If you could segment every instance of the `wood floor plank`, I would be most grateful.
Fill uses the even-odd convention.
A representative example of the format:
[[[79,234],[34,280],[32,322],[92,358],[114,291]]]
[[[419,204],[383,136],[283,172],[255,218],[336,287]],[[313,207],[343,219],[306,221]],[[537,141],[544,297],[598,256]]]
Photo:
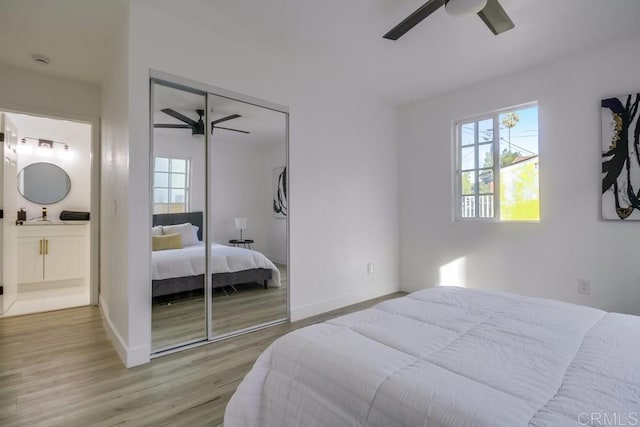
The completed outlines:
[[[280,287],[264,289],[262,284],[246,284],[236,285],[234,290],[230,287],[214,289],[212,300],[212,312],[211,319],[214,335],[218,336],[261,324],[283,319],[287,317],[288,270],[286,265],[276,264],[280,274]],[[152,347],[156,349],[168,347],[191,340],[206,339],[205,302],[204,292],[192,292],[185,294],[180,294],[156,299],[152,305]]]
[[[69,309],[61,311],[0,319],[0,426],[221,426],[225,407],[241,380],[250,369],[259,354],[278,337],[295,329],[368,307],[380,301],[404,295],[397,293],[300,321],[279,325],[152,360],[149,364],[129,369],[125,369],[106,335],[99,309],[93,306]]]

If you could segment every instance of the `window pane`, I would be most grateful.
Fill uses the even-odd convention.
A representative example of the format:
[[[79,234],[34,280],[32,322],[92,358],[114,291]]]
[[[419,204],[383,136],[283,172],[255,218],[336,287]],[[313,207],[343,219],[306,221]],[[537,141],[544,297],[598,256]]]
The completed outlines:
[[[184,204],[185,202],[185,192],[184,190],[176,189],[172,189],[171,192],[171,203],[175,203]]]
[[[494,193],[494,177],[493,170],[480,170],[479,173],[479,193],[483,194]]]
[[[171,168],[172,172],[180,172],[185,173],[186,171],[186,160],[182,159],[172,159],[171,162]]]
[[[156,173],[158,172],[154,173],[154,187],[168,187],[168,174],[166,173]]]
[[[168,172],[169,170],[169,159],[160,157],[155,157],[154,165],[154,171],[161,171]]]
[[[479,122],[478,124],[479,134],[478,139],[480,143],[485,142],[493,142],[493,119],[488,119]]]
[[[475,172],[473,171],[471,172],[463,172],[461,175],[461,194],[464,195],[475,194]]]
[[[168,189],[163,189],[155,188],[154,191],[154,203],[167,203],[169,199],[168,198]]]
[[[154,203],[153,208],[153,212],[154,214],[163,213],[169,213],[168,208],[168,204]]]
[[[171,175],[171,187],[174,188],[180,188],[184,189],[185,187],[185,174],[173,173]]]
[[[461,150],[461,169],[465,170],[476,169],[475,156],[475,149],[474,145],[469,147],[463,147]]]
[[[501,188],[500,192],[501,214],[501,220],[526,220],[535,221],[539,220],[539,193],[538,170],[538,155],[528,159],[514,163],[506,167],[501,168],[500,172]]]
[[[538,145],[538,110],[536,106],[530,108],[504,113],[499,115],[499,119],[501,136],[500,140],[501,166],[507,166],[524,157],[534,156],[539,154]]]
[[[461,125],[461,146],[473,145],[475,142],[475,122],[472,122]]]
[[[493,144],[489,143],[490,144],[480,144],[478,148],[479,156],[479,167],[485,168],[489,168],[493,167]]]
[[[527,108],[500,114],[499,119],[501,132],[500,179],[500,193],[501,219],[513,221],[524,220],[539,221],[539,182],[538,167],[539,163],[538,132],[538,110],[537,106]]]

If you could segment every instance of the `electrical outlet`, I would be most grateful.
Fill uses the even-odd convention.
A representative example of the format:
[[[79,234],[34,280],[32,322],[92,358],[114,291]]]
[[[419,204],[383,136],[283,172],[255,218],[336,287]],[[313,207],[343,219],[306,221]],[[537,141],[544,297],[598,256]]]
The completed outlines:
[[[367,266],[367,274],[369,275],[373,274],[373,263],[368,263]]]
[[[583,294],[590,294],[591,290],[591,285],[589,280],[582,279],[578,279],[578,293]]]

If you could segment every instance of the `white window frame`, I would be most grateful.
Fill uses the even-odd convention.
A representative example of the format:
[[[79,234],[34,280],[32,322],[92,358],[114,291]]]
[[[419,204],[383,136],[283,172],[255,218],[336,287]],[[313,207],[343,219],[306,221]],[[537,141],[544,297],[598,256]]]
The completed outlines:
[[[522,104],[456,120],[453,122],[454,162],[454,187],[453,209],[455,221],[490,222],[538,223],[540,221],[522,220],[502,220],[500,209],[500,142],[501,138],[499,118],[501,114],[525,109],[538,106],[538,102],[534,101],[529,103]],[[462,216],[462,137],[462,125],[472,122],[479,122],[493,118],[493,174],[494,178],[493,201],[493,217],[478,217],[479,205],[479,183],[478,171],[483,168],[478,167],[480,161],[479,154],[478,134],[479,130],[476,124],[475,129],[474,141],[475,153],[475,187],[474,194],[476,202],[476,217],[466,217]],[[539,130],[539,121],[537,125]]]
[[[169,213],[171,213],[171,205],[175,205],[179,203],[171,202],[171,194],[172,190],[180,189],[184,189],[185,199],[184,203],[185,211],[183,212],[190,212],[190,202],[191,200],[190,195],[191,173],[191,158],[160,156],[154,156],[154,161],[153,163],[154,167],[152,173],[154,177],[153,192],[152,196],[153,202],[153,210],[155,214],[155,205],[167,204]],[[172,187],[172,174],[185,174],[185,183],[184,187]],[[155,199],[155,189],[166,189],[168,194],[168,198],[166,203],[157,202]],[[169,159],[169,164],[168,171],[160,171],[156,170],[156,159],[160,158]],[[168,175],[167,180],[167,186],[157,186],[155,183],[155,173],[165,173]],[[185,172],[176,172],[172,171],[172,166],[173,160],[180,160],[185,161]]]

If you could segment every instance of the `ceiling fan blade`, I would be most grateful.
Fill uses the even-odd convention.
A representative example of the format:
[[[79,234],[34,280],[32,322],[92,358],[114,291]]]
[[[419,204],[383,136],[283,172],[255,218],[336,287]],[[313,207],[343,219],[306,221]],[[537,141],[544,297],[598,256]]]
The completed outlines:
[[[212,125],[215,125],[219,123],[230,120],[242,117],[241,115],[237,114],[233,114],[213,121],[212,120]]]
[[[191,126],[195,126],[197,123],[196,121],[174,110],[169,108],[166,108],[161,110],[162,112],[183,122],[186,123]]]
[[[180,129],[190,129],[193,127],[192,126],[185,124],[184,125],[178,124],[154,124],[154,128],[161,128]]]
[[[238,132],[246,134],[250,134],[250,132],[248,131],[241,130],[229,128],[217,126],[213,126],[213,129],[220,129],[225,130]]]
[[[445,4],[445,0],[429,0],[423,5],[400,23],[383,36],[383,38],[391,40],[396,40],[399,38],[439,8]]]
[[[492,31],[494,35],[498,35],[515,27],[515,25],[497,0],[488,0],[485,8],[478,12],[478,15],[487,26]]]

